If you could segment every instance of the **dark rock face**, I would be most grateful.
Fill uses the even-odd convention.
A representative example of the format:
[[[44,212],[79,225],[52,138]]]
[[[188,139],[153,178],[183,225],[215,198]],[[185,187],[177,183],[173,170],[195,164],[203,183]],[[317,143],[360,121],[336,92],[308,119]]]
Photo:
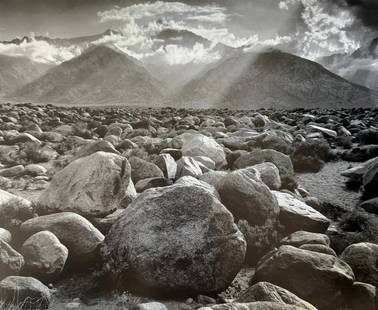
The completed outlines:
[[[102,252],[105,261],[109,270],[125,280],[125,284],[130,283],[131,276],[146,289],[150,289],[172,293],[183,292],[201,292],[209,294],[224,290],[231,282],[245,260],[246,243],[242,235],[233,222],[233,217],[221,203],[205,188],[198,186],[175,185],[168,187],[147,190],[130,205],[112,227],[106,238]]]
[[[358,281],[363,282],[369,283],[375,286],[378,286],[378,268],[377,264],[378,260],[378,245],[370,243],[357,243],[359,244],[354,244],[345,249],[341,256],[341,258],[347,262],[352,268]]]

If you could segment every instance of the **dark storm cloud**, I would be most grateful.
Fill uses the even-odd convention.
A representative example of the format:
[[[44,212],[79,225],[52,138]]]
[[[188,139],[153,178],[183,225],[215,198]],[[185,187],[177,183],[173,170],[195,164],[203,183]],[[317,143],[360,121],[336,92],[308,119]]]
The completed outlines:
[[[360,18],[364,23],[367,26],[378,28],[378,1],[376,0],[346,0],[349,6],[355,10],[356,14],[356,16]]]

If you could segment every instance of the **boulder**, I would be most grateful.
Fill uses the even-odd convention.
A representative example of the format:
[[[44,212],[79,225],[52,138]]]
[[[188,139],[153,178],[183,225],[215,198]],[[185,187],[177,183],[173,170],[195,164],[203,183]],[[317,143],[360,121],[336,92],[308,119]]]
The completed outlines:
[[[182,141],[182,152],[183,156],[193,157],[196,156],[204,156],[208,157],[214,161],[217,167],[220,167],[226,163],[226,157],[223,149],[213,138],[197,133],[184,133],[176,138]]]
[[[219,186],[222,180],[228,173],[227,171],[212,171],[208,172],[203,174],[204,175],[199,176],[199,180],[203,181],[215,187],[216,189]]]
[[[0,280],[7,276],[12,275],[16,275],[20,272],[24,265],[24,259],[22,255],[15,250],[7,243],[2,240],[0,240]]]
[[[362,183],[364,190],[364,195],[368,197],[377,197],[378,193],[377,194],[378,180],[378,162],[376,165],[370,166],[364,174],[362,178]]]
[[[211,185],[203,181],[202,181],[190,176],[185,176],[176,181],[175,185],[193,186],[197,186],[203,188],[207,190],[219,199],[220,199],[219,194],[215,188]]]
[[[235,171],[224,176],[218,187],[218,191],[220,195],[222,203],[228,208],[237,220],[244,219],[248,221],[251,225],[257,225],[261,226],[265,225],[268,221],[275,222],[278,216],[279,210],[276,198],[272,194],[268,187],[258,178],[258,174],[254,174],[251,170],[244,169]]]
[[[92,262],[97,258],[96,253],[97,249],[104,239],[103,234],[94,227],[88,220],[77,214],[69,212],[60,213],[37,217],[29,220],[23,223],[20,228],[20,235],[25,239],[40,231],[50,231],[69,249],[69,257],[76,261],[87,263]]]
[[[272,302],[254,302],[250,303],[233,303],[219,304],[209,307],[204,307],[197,309],[200,310],[305,310],[302,308],[297,306],[289,305],[285,305],[280,303]]]
[[[287,233],[291,233],[302,230],[305,231],[319,233],[324,233],[328,228],[330,224],[330,220],[328,219],[319,212],[300,200],[296,198],[291,194],[277,191],[273,191],[278,203],[280,210],[279,219],[281,224],[284,226]]]
[[[12,240],[12,236],[10,232],[7,230],[3,228],[0,228],[0,240],[1,240],[9,244]]]
[[[32,217],[33,213],[32,203],[26,199],[22,198],[0,189],[0,226],[7,228],[11,227],[15,221],[20,223]]]
[[[361,243],[353,244],[346,248],[342,253],[341,258],[349,264],[352,268],[358,281],[368,283],[378,287],[378,245],[376,244],[364,242],[365,243]]]
[[[76,160],[80,158],[89,156],[93,154],[101,151],[102,152],[110,153],[119,154],[119,153],[110,142],[104,140],[100,140],[98,141],[94,141],[86,144],[77,149],[73,158],[72,157],[72,161]]]
[[[57,277],[62,271],[68,257],[68,250],[59,240],[54,234],[48,231],[41,231],[28,238],[23,244],[20,251],[24,257],[25,261],[24,274],[47,280],[51,280]]]
[[[9,177],[15,177],[23,175],[25,171],[25,169],[23,165],[18,165],[8,168],[0,169],[0,176]]]
[[[314,125],[308,125],[308,129],[309,128],[311,132],[320,132],[325,135],[329,137],[331,137],[336,138],[338,135],[336,131],[325,128],[320,126]]]
[[[7,304],[21,307],[21,309],[47,309],[51,301],[51,294],[49,288],[36,279],[30,277],[10,276],[0,281],[0,300]]]
[[[154,163],[160,168],[166,178],[171,179],[175,179],[177,170],[177,165],[175,159],[169,154],[160,154],[154,159]]]
[[[184,156],[177,162],[177,166],[176,179],[186,176],[198,177],[202,175],[203,173],[199,162],[198,162],[194,159],[192,157],[188,157]]]
[[[277,190],[281,188],[281,180],[278,168],[272,163],[268,162],[260,164],[258,164],[251,167],[255,169],[259,172],[261,180],[272,190]]]
[[[330,240],[328,236],[324,234],[304,231],[297,231],[288,236],[281,240],[280,244],[283,245],[290,245],[295,247],[299,247],[305,244],[318,244],[328,246],[330,245]]]
[[[158,166],[151,162],[149,162],[140,158],[134,156],[129,159],[129,160],[131,167],[131,177],[135,185],[138,181],[145,179],[152,178],[164,178],[164,174]]]
[[[351,310],[376,310],[378,306],[376,296],[377,298],[377,290],[375,286],[368,284],[359,282],[355,282],[350,292],[349,298],[349,306]]]
[[[321,244],[304,244],[298,247],[300,248],[300,249],[312,251],[325,254],[331,255],[337,257],[337,255],[335,251],[331,248],[328,246]]]
[[[285,289],[275,285],[268,282],[259,282],[249,288],[241,293],[239,297],[236,301],[240,303],[245,303],[256,302],[261,301],[274,302],[285,305],[291,305],[299,307],[308,310],[316,310],[316,308],[307,302],[298,297],[289,291]]]
[[[86,216],[104,216],[123,206],[122,203],[126,196],[126,190],[130,181],[130,166],[126,158],[115,154],[102,152],[97,152],[87,157],[81,158],[73,162],[53,176],[50,186],[41,194],[37,202],[42,208],[39,213],[52,213],[70,211]]]
[[[124,211],[122,215],[112,227],[105,240],[102,251],[106,269],[115,274],[121,283],[121,279],[127,284],[133,283],[143,286],[144,293],[150,289],[155,292],[183,293],[187,294],[191,292],[212,294],[226,289],[240,269],[245,259],[246,245],[244,238],[234,223],[232,215],[208,189],[197,186],[189,186],[180,184],[162,188],[149,189],[142,194]]]
[[[353,284],[355,278],[352,269],[343,261],[333,256],[300,249],[290,246],[284,245],[262,258],[257,267],[253,282],[267,281],[273,284],[283,287],[301,298],[309,302],[320,310],[337,309],[344,306],[346,302],[347,293]]]
[[[289,156],[277,151],[270,149],[266,149],[262,150],[255,150],[249,153],[242,155],[235,161],[233,165],[234,169],[239,169],[248,167],[252,166],[266,162],[270,162],[274,164],[278,168],[281,178],[282,184],[285,188],[291,185],[294,181],[294,171],[292,162]]]
[[[44,167],[40,165],[34,164],[30,164],[26,166],[25,165],[25,169],[24,174],[34,176],[39,176],[46,175],[47,171],[48,170]]]
[[[154,178],[142,179],[135,184],[135,187],[136,191],[140,193],[148,189],[156,187],[162,187],[167,186],[172,184],[172,181],[164,177],[156,177]]]
[[[163,304],[159,302],[149,302],[147,303],[142,303],[137,305],[136,308],[138,310],[168,310],[166,306]]]
[[[361,208],[365,210],[366,212],[378,215],[378,197],[362,202],[359,206]]]

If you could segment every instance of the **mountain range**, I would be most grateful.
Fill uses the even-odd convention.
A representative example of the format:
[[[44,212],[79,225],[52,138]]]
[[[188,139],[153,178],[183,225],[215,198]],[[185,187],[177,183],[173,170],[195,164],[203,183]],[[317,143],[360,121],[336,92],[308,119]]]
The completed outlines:
[[[29,59],[22,57],[14,57],[0,54],[0,98],[12,92],[30,82],[38,78],[44,74],[51,66],[51,65],[40,63],[35,62]]]
[[[103,105],[115,104],[153,106],[169,105],[179,107],[194,107],[198,108],[217,107],[226,107],[234,109],[251,109],[263,107],[273,107],[287,109],[306,107],[330,108],[372,106],[377,105],[377,92],[336,75],[318,63],[287,53],[272,49],[258,52],[244,52],[242,48],[233,48],[223,44],[215,43],[203,37],[186,30],[166,29],[157,34],[154,41],[156,50],[165,50],[173,47],[177,48],[188,49],[198,45],[219,55],[215,62],[206,62],[168,63],[162,59],[168,54],[159,54],[139,60],[122,51],[114,43],[98,44],[104,36],[123,35],[119,32],[110,30],[98,35],[69,39],[52,39],[45,37],[25,38],[0,43],[17,45],[30,40],[43,40],[57,46],[79,46],[83,51],[80,55],[62,63],[54,65],[39,63],[26,58],[0,55],[0,97],[4,97],[6,101],[84,105],[98,104]],[[322,63],[326,66],[334,60],[322,59]]]
[[[136,60],[122,52],[110,47],[101,45],[91,47],[79,56],[51,69],[45,74],[11,94],[10,97],[19,102],[26,101],[31,101],[41,103],[97,104],[159,105],[164,96],[165,88],[158,80],[154,79],[142,65]]]

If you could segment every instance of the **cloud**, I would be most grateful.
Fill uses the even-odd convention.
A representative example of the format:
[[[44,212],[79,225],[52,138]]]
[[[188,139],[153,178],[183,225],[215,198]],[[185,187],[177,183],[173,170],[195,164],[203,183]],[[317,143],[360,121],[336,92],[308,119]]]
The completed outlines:
[[[123,36],[113,37],[113,43],[119,48],[139,59],[155,56],[167,61],[169,65],[180,64],[185,64],[189,62],[198,63],[210,63],[219,60],[220,56],[214,49],[217,43],[221,43],[233,47],[239,47],[247,43],[251,38],[239,38],[234,34],[225,26],[230,18],[230,14],[225,7],[217,5],[191,5],[179,2],[169,2],[157,1],[153,3],[136,4],[123,8],[116,7],[110,10],[104,11],[98,13],[101,22],[118,21],[122,23],[122,29]],[[156,36],[165,29],[173,29],[183,31],[188,31],[194,34],[207,39],[211,42],[207,45],[197,42],[190,48],[186,46],[181,46],[180,42],[166,46],[162,49],[159,45]],[[157,45],[160,48],[154,49]]]
[[[284,0],[279,3],[280,10],[290,10],[294,11],[299,9],[300,13],[300,21],[296,26],[295,40],[296,44],[295,52],[300,55],[307,58],[312,59],[337,53],[350,53],[356,50],[361,45],[361,28],[358,26],[358,32],[354,32],[352,28],[356,26],[356,20],[354,14],[345,6],[340,6],[339,1],[311,0]]]
[[[81,54],[81,49],[76,46],[62,47],[58,47],[49,43],[45,41],[39,41],[35,39],[32,34],[30,41],[25,40],[19,44],[4,44],[0,43],[0,54],[19,57],[25,57],[37,62],[54,64],[63,62],[73,58]]]

